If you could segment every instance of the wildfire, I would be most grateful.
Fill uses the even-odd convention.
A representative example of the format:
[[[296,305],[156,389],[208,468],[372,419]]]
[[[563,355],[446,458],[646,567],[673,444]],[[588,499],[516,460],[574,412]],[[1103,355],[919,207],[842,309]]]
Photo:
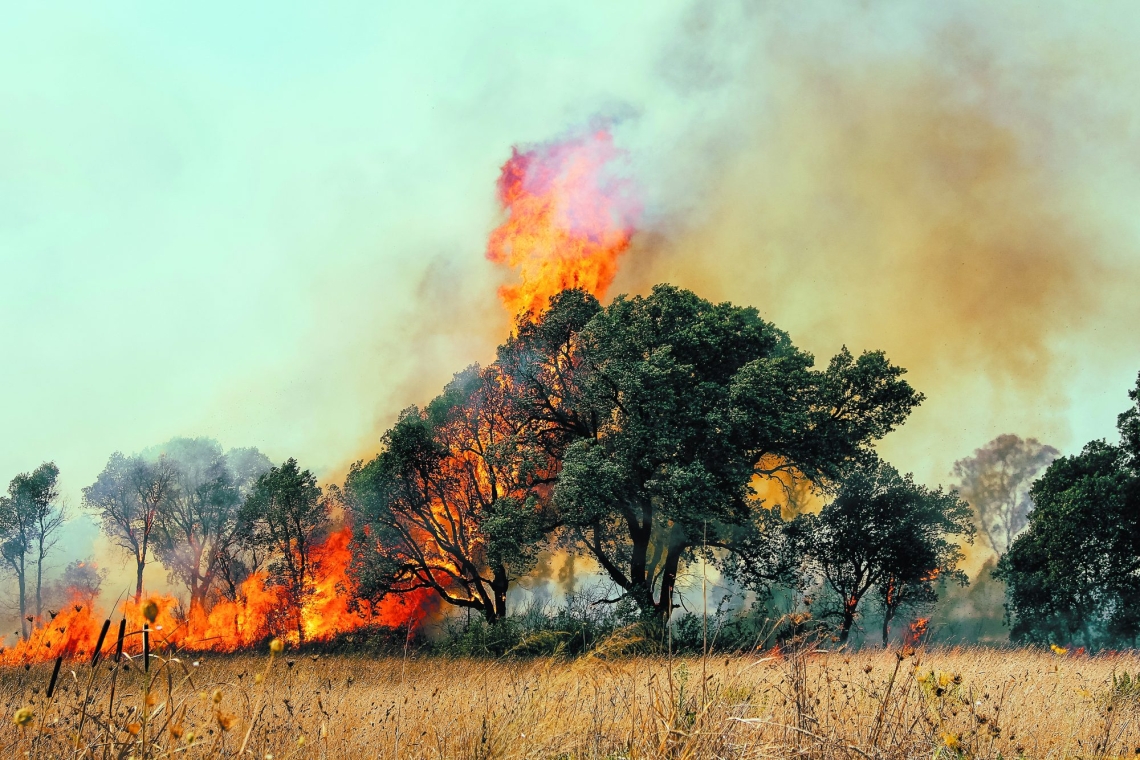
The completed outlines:
[[[601,129],[575,138],[543,144],[522,152],[513,147],[511,158],[503,165],[498,183],[498,199],[508,219],[490,234],[486,255],[491,262],[517,269],[521,283],[500,287],[499,294],[506,308],[513,314],[528,312],[536,315],[545,309],[551,296],[567,288],[582,288],[601,298],[615,278],[619,258],[628,248],[641,210],[631,182],[619,173],[627,155],[615,146],[609,130]]]
[[[294,617],[299,614],[306,641],[321,641],[371,625],[416,628],[437,606],[433,595],[425,590],[388,598],[377,604],[356,600],[355,586],[349,575],[351,530],[346,528],[335,532],[313,550],[312,560],[316,569],[314,582],[299,610],[292,609],[281,587],[273,585],[265,573],[254,573],[241,585],[237,601],[221,600],[207,610],[195,608],[185,616],[175,596],[151,596],[159,611],[150,629],[151,645],[170,644],[186,651],[231,652],[256,645],[272,635],[280,635],[295,644],[298,639]],[[51,660],[57,657],[90,657],[105,617],[77,599],[34,630],[29,638],[0,651],[0,665],[12,665]],[[128,601],[120,609],[130,633],[123,650],[129,653],[142,652],[143,605]],[[103,653],[113,652],[117,642],[111,635],[103,643]]]
[[[908,628],[904,641],[905,646],[914,646],[921,643],[927,635],[930,618],[926,617],[921,617],[912,622]]]

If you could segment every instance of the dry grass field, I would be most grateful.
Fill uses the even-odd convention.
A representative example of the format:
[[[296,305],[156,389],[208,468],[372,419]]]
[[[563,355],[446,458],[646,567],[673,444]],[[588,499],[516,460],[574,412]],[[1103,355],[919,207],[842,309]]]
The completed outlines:
[[[1075,656],[1047,651],[967,649],[840,652],[804,649],[693,660],[655,657],[505,660],[387,659],[270,654],[173,661],[155,659],[149,675],[134,666],[114,677],[110,664],[64,663],[52,696],[46,695],[53,663],[0,671],[0,697],[9,715],[0,731],[0,758],[326,758],[333,760],[376,758],[913,758],[1088,758],[1132,756],[1140,751],[1140,689],[1134,681],[1140,662],[1136,655]]]

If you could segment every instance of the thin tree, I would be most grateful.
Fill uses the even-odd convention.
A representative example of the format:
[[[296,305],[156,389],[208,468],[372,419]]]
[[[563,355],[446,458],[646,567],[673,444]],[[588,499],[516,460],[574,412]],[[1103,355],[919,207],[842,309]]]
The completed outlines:
[[[176,466],[164,456],[150,462],[138,456],[127,458],[117,451],[110,458],[107,464],[94,483],[83,489],[84,504],[99,514],[104,532],[113,542],[131,554],[136,566],[135,602],[142,599],[144,572],[152,547],[157,518],[160,511],[172,498],[176,488]]]
[[[1006,552],[1014,539],[1028,525],[1028,517],[1033,505],[1030,495],[1030,489],[1034,481],[1059,455],[1058,450],[1033,438],[1023,439],[1016,435],[1004,434],[975,451],[973,456],[959,460],[954,464],[953,475],[958,481],[957,489],[974,510],[977,524],[988,544],[999,557]]]
[[[313,578],[311,551],[327,526],[329,504],[311,471],[300,469],[296,459],[290,458],[279,467],[274,467],[260,476],[241,509],[240,519],[248,526],[252,541],[268,548],[274,553],[268,566],[270,573],[284,588],[291,604],[299,642],[304,643],[303,606],[310,590]]]
[[[27,602],[27,557],[30,545],[32,530],[32,523],[27,514],[17,508],[14,498],[16,490],[15,480],[9,487],[9,496],[0,497],[0,523],[3,529],[3,542],[0,546],[0,556],[16,577],[18,594],[18,604],[21,630],[20,634],[23,639],[28,638]]]
[[[42,616],[44,563],[58,541],[60,529],[70,517],[68,511],[59,498],[58,480],[59,470],[53,462],[46,462],[31,472],[18,475],[9,483],[8,495],[0,504],[0,525],[4,530],[4,540],[0,550],[0,555],[17,577],[22,637],[28,636],[28,586],[30,565],[35,565],[35,618]]]

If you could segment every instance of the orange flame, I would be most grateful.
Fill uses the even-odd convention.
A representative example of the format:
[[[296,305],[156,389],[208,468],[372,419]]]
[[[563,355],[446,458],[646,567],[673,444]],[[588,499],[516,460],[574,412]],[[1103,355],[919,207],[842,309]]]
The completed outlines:
[[[926,617],[922,617],[917,619],[911,623],[904,639],[904,644],[908,646],[913,646],[922,642],[928,633],[930,618]]]
[[[545,144],[521,152],[513,147],[511,158],[503,165],[498,183],[498,197],[508,219],[490,234],[486,256],[494,263],[517,269],[522,282],[501,287],[498,292],[505,306],[513,315],[526,312],[536,316],[546,308],[550,297],[567,288],[580,288],[602,298],[616,275],[618,258],[628,249],[640,211],[631,182],[616,171],[626,160],[625,152],[615,147],[609,130],[601,129],[582,136]]]
[[[255,573],[243,582],[236,601],[221,600],[207,610],[196,607],[184,616],[178,599],[167,595],[151,597],[159,609],[150,633],[153,649],[166,643],[187,651],[231,652],[258,645],[273,634],[297,643],[296,614],[300,615],[307,642],[322,641],[371,625],[415,629],[436,607],[433,593],[424,589],[372,604],[357,600],[355,585],[349,574],[351,529],[345,528],[335,532],[313,549],[312,560],[316,571],[313,585],[300,610],[291,610],[282,588],[272,585],[266,573]],[[48,621],[42,621],[27,639],[0,651],[0,665],[14,665],[51,660],[59,656],[89,658],[97,642],[104,617],[77,599]],[[120,609],[130,633],[123,650],[131,655],[142,652],[141,631],[146,621],[140,605],[128,600]],[[114,626],[102,645],[104,654],[113,653],[116,645]]]

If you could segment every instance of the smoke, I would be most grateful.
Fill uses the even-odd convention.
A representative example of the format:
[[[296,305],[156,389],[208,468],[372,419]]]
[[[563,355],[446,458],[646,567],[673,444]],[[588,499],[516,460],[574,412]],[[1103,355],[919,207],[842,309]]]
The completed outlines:
[[[637,238],[613,291],[644,291],[655,281],[671,281],[711,298],[753,305],[823,360],[845,343],[855,350],[880,348],[910,372],[909,379],[930,398],[901,432],[888,439],[885,452],[929,480],[946,480],[952,461],[1000,433],[1014,430],[1058,444],[1081,445],[1071,426],[1070,404],[1084,373],[1128,377],[1140,340],[1124,326],[1140,317],[1140,305],[1128,283],[1136,284],[1135,235],[1102,199],[1140,190],[1134,173],[1098,178],[1093,170],[1128,161],[1131,132],[1121,117],[1111,73],[1124,70],[1089,37],[1003,11],[967,7],[922,11],[872,3],[812,6],[775,3],[763,7],[697,4],[661,63],[662,78],[700,113],[674,132],[667,146],[642,147],[636,152],[656,191],[653,229]],[[1060,35],[1055,49],[1044,44],[1046,34]],[[1005,33],[1026,23],[1022,39]]]

